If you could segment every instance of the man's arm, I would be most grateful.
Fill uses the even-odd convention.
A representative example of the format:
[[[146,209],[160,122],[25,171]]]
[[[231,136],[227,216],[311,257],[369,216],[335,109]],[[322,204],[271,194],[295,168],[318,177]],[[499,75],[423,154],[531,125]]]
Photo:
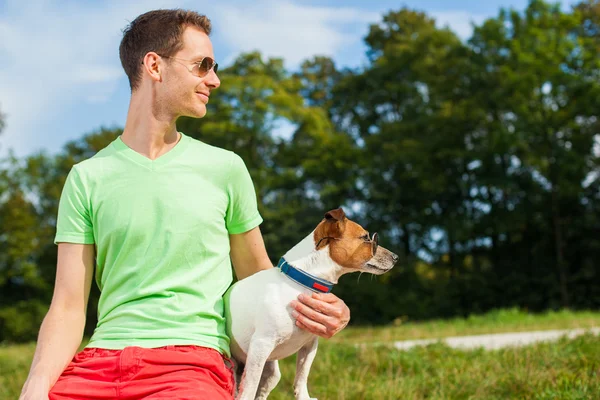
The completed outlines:
[[[86,310],[91,286],[94,267],[94,245],[86,244],[58,243],[57,271],[53,296],[49,310],[42,323],[39,334],[35,353],[29,375],[22,390],[21,399],[47,399],[48,392],[69,363],[81,344],[86,318]]]
[[[293,301],[291,305],[294,309],[294,315],[298,327],[325,338],[329,338],[345,328],[350,319],[350,310],[344,302],[332,293],[324,294],[315,293],[311,296],[301,295],[297,301]],[[261,270],[273,267],[268,257],[260,229],[257,227],[245,233],[230,235],[230,249],[232,262],[238,279],[243,279]]]
[[[230,253],[233,266],[238,280],[243,279],[259,271],[274,267],[273,266],[268,256],[259,226],[247,232],[239,234],[233,234],[229,235],[230,239]]]

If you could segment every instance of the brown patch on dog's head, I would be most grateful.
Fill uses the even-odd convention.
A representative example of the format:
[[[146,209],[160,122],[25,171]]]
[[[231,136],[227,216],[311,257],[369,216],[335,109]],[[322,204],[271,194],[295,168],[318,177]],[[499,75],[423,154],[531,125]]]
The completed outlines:
[[[339,209],[332,210],[326,213],[323,221],[318,226],[315,231],[315,242],[317,249],[323,248],[333,239],[341,238],[346,228],[346,222],[348,221],[344,212],[340,207]]]
[[[321,221],[315,230],[314,235],[315,246],[319,250],[329,245],[329,249],[330,257],[339,265],[349,270],[349,272],[361,270],[377,274],[380,274],[392,268],[397,260],[397,256],[386,249],[378,246],[377,253],[377,257],[374,257],[374,246],[368,231],[358,224],[348,219],[342,209],[338,208],[330,211],[325,214],[325,218]],[[382,259],[380,252],[384,255]]]

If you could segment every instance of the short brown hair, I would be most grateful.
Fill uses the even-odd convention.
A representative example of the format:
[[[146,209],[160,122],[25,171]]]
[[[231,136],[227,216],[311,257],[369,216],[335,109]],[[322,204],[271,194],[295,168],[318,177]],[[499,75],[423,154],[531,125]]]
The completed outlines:
[[[193,11],[178,9],[165,10],[161,9],[147,12],[140,15],[123,30],[123,37],[119,49],[121,63],[129,79],[130,87],[133,92],[139,85],[141,77],[141,66],[144,57],[148,52],[153,51],[164,56],[172,56],[183,48],[182,34],[188,26],[196,27],[210,35],[211,29],[211,21],[205,16]]]

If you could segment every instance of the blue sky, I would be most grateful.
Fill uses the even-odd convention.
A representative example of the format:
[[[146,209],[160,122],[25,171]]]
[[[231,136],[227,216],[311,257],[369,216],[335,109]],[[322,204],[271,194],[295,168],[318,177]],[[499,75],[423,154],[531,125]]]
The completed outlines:
[[[266,56],[283,57],[289,69],[295,69],[302,60],[318,54],[331,56],[339,66],[358,67],[364,60],[365,47],[363,43],[369,24],[378,22],[385,13],[405,6],[427,12],[440,26],[449,25],[460,37],[467,38],[471,32],[471,22],[478,24],[487,18],[496,16],[501,7],[512,7],[523,11],[528,0],[444,0],[431,1],[345,0],[256,0],[251,2],[238,0],[187,1],[183,0],[106,1],[72,0],[0,0],[0,112],[6,115],[6,128],[0,136],[0,158],[12,149],[18,157],[42,150],[51,153],[58,152],[67,141],[76,139],[101,127],[122,127],[125,121],[130,94],[127,80],[118,59],[118,48],[123,28],[139,14],[154,8],[190,8],[208,15],[214,24],[212,38],[216,57],[222,66],[227,66],[242,52],[259,50]],[[562,2],[565,6],[576,2],[567,0]]]

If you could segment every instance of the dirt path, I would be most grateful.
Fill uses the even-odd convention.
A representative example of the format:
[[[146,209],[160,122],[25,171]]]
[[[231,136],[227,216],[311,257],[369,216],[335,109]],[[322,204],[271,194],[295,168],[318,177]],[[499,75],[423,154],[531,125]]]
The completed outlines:
[[[436,339],[432,339],[401,341],[394,342],[394,346],[398,349],[405,350],[416,346],[420,346],[438,342],[444,342],[449,346],[454,348],[471,349],[482,347],[486,349],[498,349],[506,347],[515,347],[528,345],[542,341],[553,341],[565,336],[572,338],[587,333],[592,333],[596,335],[600,335],[600,327],[594,328],[566,330],[556,330],[492,334],[452,337],[448,337]]]

